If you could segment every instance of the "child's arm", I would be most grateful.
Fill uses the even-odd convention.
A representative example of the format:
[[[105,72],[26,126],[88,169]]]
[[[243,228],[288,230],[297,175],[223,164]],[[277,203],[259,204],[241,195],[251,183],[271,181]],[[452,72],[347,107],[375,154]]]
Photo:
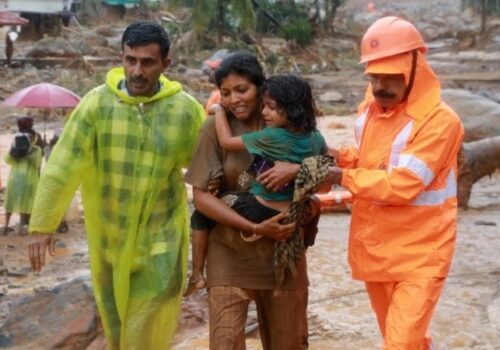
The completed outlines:
[[[220,145],[226,150],[233,151],[237,151],[246,150],[243,142],[241,136],[237,136],[233,137],[227,118],[226,111],[222,105],[217,105],[219,106],[214,106],[215,112],[215,122],[217,135]]]

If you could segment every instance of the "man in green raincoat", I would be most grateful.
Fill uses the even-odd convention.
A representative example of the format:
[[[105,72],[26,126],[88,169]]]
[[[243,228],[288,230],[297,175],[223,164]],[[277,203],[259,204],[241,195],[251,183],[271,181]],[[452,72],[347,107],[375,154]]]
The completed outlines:
[[[188,234],[186,193],[181,168],[187,166],[197,142],[198,131],[204,118],[204,108],[183,90],[178,82],[168,80],[162,73],[170,64],[168,35],[161,26],[148,22],[137,22],[127,27],[122,38],[122,67],[110,70],[105,84],[90,91],[81,101],[71,116],[43,172],[35,200],[30,227],[33,237],[29,246],[29,258],[33,270],[40,271],[45,264],[46,249],[54,256],[55,244],[53,233],[59,224],[77,188],[81,185],[81,189],[89,247],[92,281],[95,297],[104,327],[109,349],[124,349],[156,350],[168,348],[177,323],[187,263]]]

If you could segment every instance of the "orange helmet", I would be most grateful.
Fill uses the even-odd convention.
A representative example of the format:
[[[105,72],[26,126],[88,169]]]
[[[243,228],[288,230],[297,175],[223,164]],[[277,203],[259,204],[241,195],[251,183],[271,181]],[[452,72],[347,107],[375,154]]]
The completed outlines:
[[[413,24],[402,18],[393,16],[387,16],[378,20],[370,26],[363,37],[361,45],[361,58],[360,63],[364,63],[383,58],[418,49],[423,53],[427,52],[427,47],[420,34]]]

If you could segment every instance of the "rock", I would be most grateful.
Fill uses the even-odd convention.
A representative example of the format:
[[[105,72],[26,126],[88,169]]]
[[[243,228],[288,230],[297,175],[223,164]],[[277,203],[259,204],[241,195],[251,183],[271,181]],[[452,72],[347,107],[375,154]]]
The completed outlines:
[[[50,290],[38,291],[35,295],[18,299],[10,306],[8,318],[0,329],[0,348],[6,348],[15,347],[21,349],[33,348],[78,350],[86,348],[97,335],[97,321],[96,308],[88,280],[77,279],[70,282],[61,284]]]
[[[107,46],[119,52],[121,51],[121,38],[122,34],[112,37],[108,37],[107,40]]]
[[[491,301],[487,308],[487,312],[489,320],[493,326],[500,330],[500,298],[497,293],[496,298]],[[498,289],[499,291],[500,289],[500,284],[499,282]]]
[[[474,223],[474,225],[491,226],[496,226],[497,224],[495,222],[491,221],[479,220],[475,220]]]
[[[26,53],[26,57],[78,57],[82,55],[82,51],[76,47],[73,43],[61,37],[48,37],[42,39],[36,43],[31,50]]]
[[[24,277],[26,276],[30,273],[31,269],[27,268],[22,268],[18,269],[14,267],[14,268],[8,270],[7,275],[7,276],[12,277],[17,277],[15,278]]]
[[[465,141],[468,142],[478,140],[489,137],[500,135],[500,104],[473,93],[467,90],[457,89],[442,89],[442,97],[445,102],[450,105],[459,116],[465,128]]]
[[[344,100],[342,94],[339,93],[335,91],[327,91],[319,96],[319,100],[323,102],[341,102]]]

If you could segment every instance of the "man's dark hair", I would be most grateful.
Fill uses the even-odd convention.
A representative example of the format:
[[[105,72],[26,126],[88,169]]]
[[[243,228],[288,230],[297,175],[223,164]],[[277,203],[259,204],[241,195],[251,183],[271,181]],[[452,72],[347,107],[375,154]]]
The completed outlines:
[[[274,75],[266,81],[263,86],[263,94],[268,96],[274,100],[282,111],[285,112],[287,120],[290,126],[294,127],[306,132],[314,131],[316,128],[316,108],[314,99],[312,94],[312,90],[308,82],[299,76],[291,74]]]
[[[143,46],[154,43],[158,44],[160,47],[160,51],[162,59],[166,58],[168,55],[170,47],[170,40],[166,31],[163,27],[153,22],[143,21],[135,22],[129,25],[125,30],[122,37],[122,51],[125,45],[132,47]]]
[[[259,88],[261,87],[264,82],[265,78],[262,67],[258,61],[255,55],[244,51],[237,51],[224,58],[215,72],[215,79],[219,89],[223,80],[233,73],[245,77]]]

